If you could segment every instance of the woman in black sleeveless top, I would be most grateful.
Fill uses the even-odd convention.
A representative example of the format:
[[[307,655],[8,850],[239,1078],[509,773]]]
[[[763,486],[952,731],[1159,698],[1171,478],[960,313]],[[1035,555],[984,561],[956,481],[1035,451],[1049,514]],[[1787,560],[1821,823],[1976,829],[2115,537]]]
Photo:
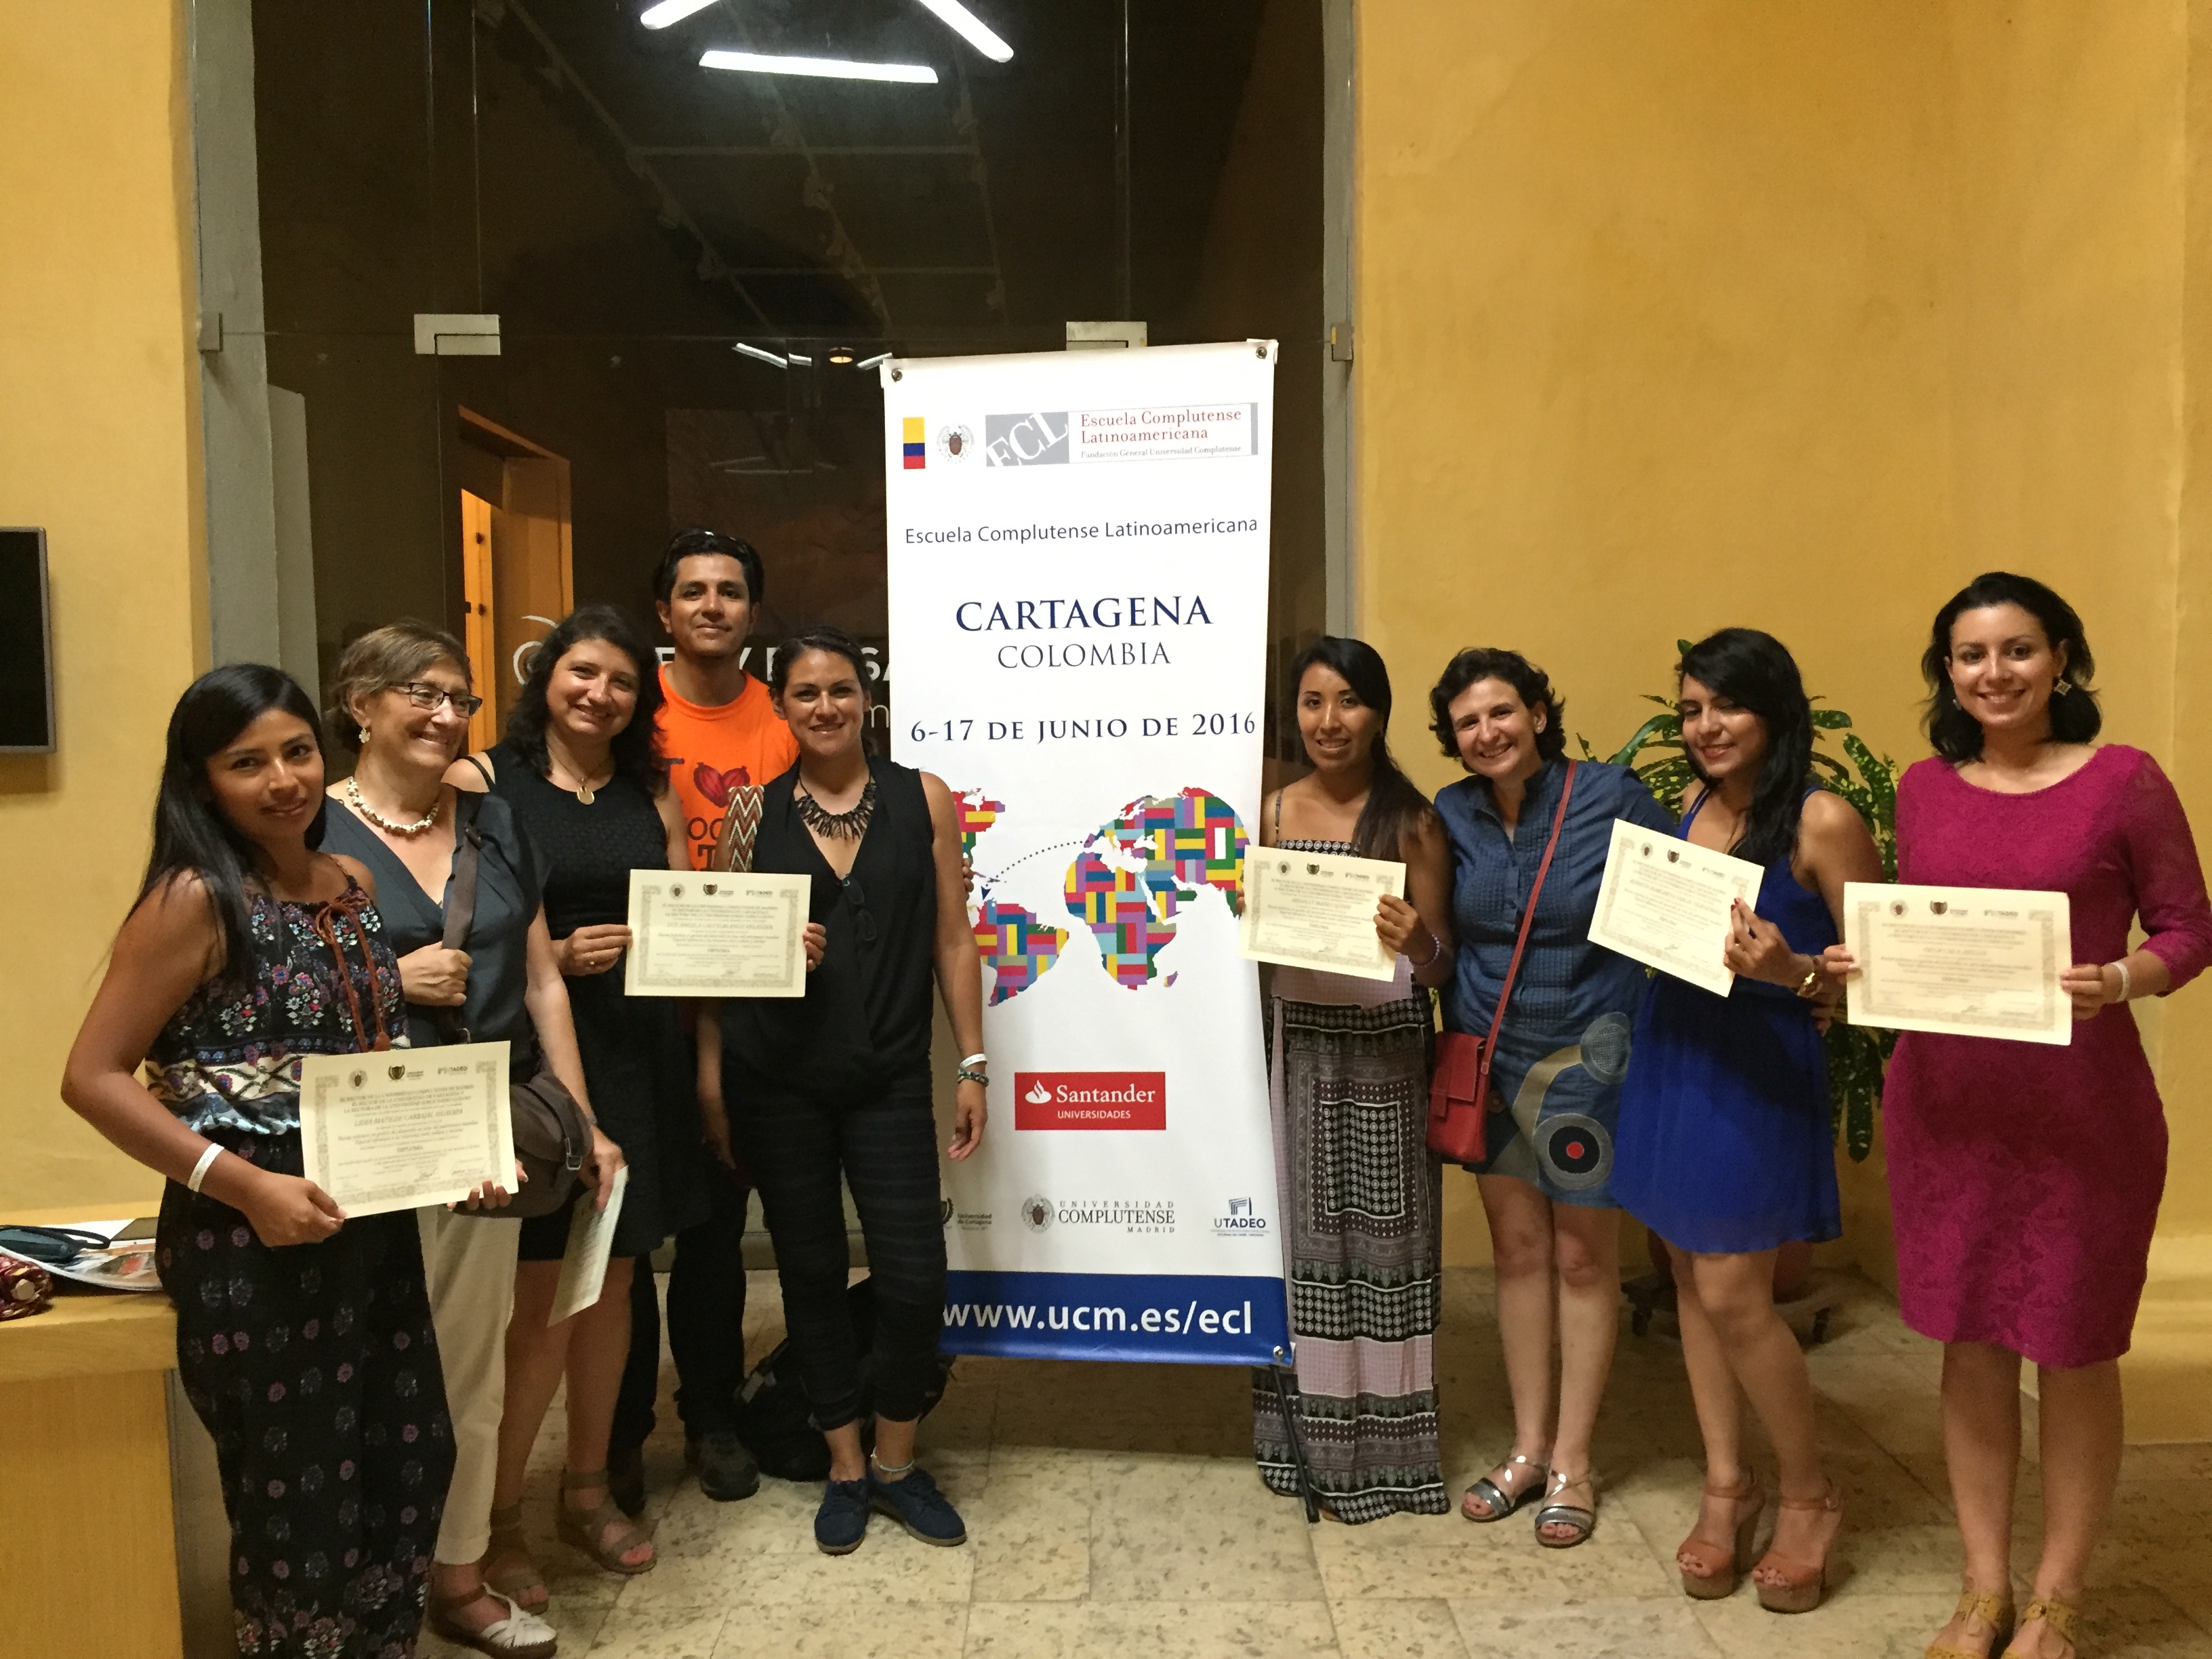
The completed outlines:
[[[869,702],[860,648],[842,631],[823,627],[787,641],[775,660],[770,686],[800,748],[798,764],[765,787],[753,868],[810,876],[810,957],[819,957],[804,998],[726,1000],[720,1015],[732,1116],[757,1182],[777,1255],[787,1325],[814,1413],[831,1449],[831,1472],[814,1530],[821,1549],[842,1555],[861,1543],[871,1510],[882,1509],[925,1542],[954,1546],[966,1538],[961,1520],[914,1459],[915,1428],[934,1374],[946,1273],[929,1064],[932,979],[936,981],[963,1055],[949,1158],[965,1159],[980,1143],[986,1116],[980,961],[967,915],[957,815],[950,791],[937,777],[866,755],[862,742]],[[859,1352],[846,1297],[848,1255],[839,1179],[849,1184],[866,1238],[876,1316],[871,1367],[876,1431],[872,1461],[861,1456]]]

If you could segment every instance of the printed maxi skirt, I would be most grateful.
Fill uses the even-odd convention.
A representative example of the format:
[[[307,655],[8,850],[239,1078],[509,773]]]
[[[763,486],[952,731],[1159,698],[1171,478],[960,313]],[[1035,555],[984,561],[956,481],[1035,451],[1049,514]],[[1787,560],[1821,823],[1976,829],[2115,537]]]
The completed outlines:
[[[272,1249],[262,1244],[240,1212],[172,1182],[165,1192],[156,1240],[160,1276],[177,1310],[179,1382],[215,1443],[231,1532],[230,1586],[242,1659],[408,1659],[423,1614],[431,1553],[453,1466],[453,1447],[412,1210],[356,1218],[322,1243]],[[301,1173],[299,1133],[270,1136],[217,1129],[210,1136],[239,1156],[283,1174]]]
[[[1269,1017],[1269,1084],[1297,1380],[1289,1395],[1317,1495],[1341,1521],[1358,1523],[1398,1511],[1442,1513],[1448,1508],[1441,1460],[1432,1343],[1439,1311],[1441,1178],[1425,1142],[1432,1019],[1425,992],[1407,996],[1402,982],[1368,988],[1395,998],[1365,1006],[1273,999]],[[1261,1478],[1277,1492],[1297,1494],[1299,1474],[1271,1376],[1255,1372],[1255,1447]],[[1359,982],[1279,970],[1277,989],[1323,979],[1331,989]]]

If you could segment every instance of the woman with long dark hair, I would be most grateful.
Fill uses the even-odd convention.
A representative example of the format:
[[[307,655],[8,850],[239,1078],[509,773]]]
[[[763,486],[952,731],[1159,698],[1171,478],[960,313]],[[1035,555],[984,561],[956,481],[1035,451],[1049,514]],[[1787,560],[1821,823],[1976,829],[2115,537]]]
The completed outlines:
[[[1358,639],[1325,635],[1303,652],[1291,671],[1296,718],[1312,770],[1262,802],[1262,845],[1405,863],[1407,893],[1380,899],[1376,933],[1396,966],[1387,982],[1282,966],[1273,969],[1267,1024],[1270,1099],[1297,1383],[1289,1396],[1313,1484],[1327,1511],[1342,1522],[1365,1522],[1397,1511],[1443,1513],[1446,1502],[1438,1432],[1432,1340],[1437,1320],[1441,1228],[1439,1169],[1425,1146],[1431,1019],[1429,989],[1452,974],[1449,861],[1442,822],[1389,752],[1391,684],[1381,655]],[[1294,1496],[1302,1490],[1293,1444],[1271,1376],[1255,1378],[1255,1449],[1263,1478],[1273,1490]]]
[[[2005,1652],[2022,1659],[2072,1659],[2075,1604],[2117,1482],[2123,1437],[2119,1356],[2128,1349],[2164,1184],[2167,1135],[2161,1101],[2128,1002],[2176,990],[2212,962],[2212,908],[2190,824],[2172,785],[2151,756],[2124,744],[2100,744],[2094,661],[2078,613],[2041,581],[2002,571],[1982,574],[1940,608],[1923,661],[1933,756],[1911,767],[1898,787],[1899,874],[1910,884],[2063,891],[2069,899],[2073,963],[2060,976],[2077,1023],[2068,1047],[1924,1033],[1903,1034],[1888,1073],[1884,1116],[1903,1318],[1943,1345],[1944,1445],[1965,1557],[1965,1593],[1929,1653],[1948,1659],[1985,1659],[2014,1625],[2010,1555],[2021,1439],[2020,1373],[2024,1358],[2038,1365],[2043,1536],[2028,1603]],[[1830,961],[1841,972],[1856,967],[1839,946]]]
[[[1744,1570],[1764,1498],[1742,1444],[1741,1399],[1747,1395],[1777,1450],[1780,1508],[1771,1547],[1751,1571],[1763,1607],[1798,1613],[1819,1605],[1841,1517],[1841,1499],[1822,1469],[1806,1360],[1773,1304],[1774,1260],[1782,1243],[1838,1237],[1841,1224],[1821,1025],[1835,988],[1820,955],[1840,937],[1844,884],[1884,878],[1871,834],[1850,804],[1813,782],[1811,709],[1797,665],[1781,642],[1761,631],[1732,627],[1693,645],[1677,668],[1683,744],[1697,780],[1680,830],[1683,839],[1764,867],[1755,912],[1738,903],[1724,955],[1736,979],[1725,997],[1666,975],[1656,975],[1638,1019],[1621,1106],[1614,1192],[1621,1204],[1666,1240],[1673,1261],[1684,1354],[1707,1458],[1699,1522],[1676,1554],[1684,1592],[1702,1599],[1731,1594]]]
[[[211,671],[185,690],[171,717],[147,873],[69,1059],[61,1089],[64,1100],[123,1151],[167,1177],[157,1237],[157,1268],[175,1307],[180,1383],[214,1439],[231,1530],[231,1585],[240,1651],[265,1659],[411,1652],[424,1611],[428,1561],[452,1469],[452,1440],[416,1228],[407,1212],[351,1218],[303,1175],[298,1109],[301,1059],[384,1048],[405,1029],[400,975],[362,865],[322,851],[324,765],[319,719],[305,692],[276,668],[238,664]]]
[[[506,1383],[493,1510],[502,1516],[520,1510],[532,1450],[552,1396],[566,1379],[566,1454],[557,1532],[609,1572],[634,1576],[654,1565],[653,1547],[609,1497],[608,1446],[630,1337],[631,1276],[665,1237],[705,1216],[701,1128],[675,1003],[625,994],[621,970],[630,940],[626,921],[631,868],[689,868],[685,825],[659,751],[654,720],[661,694],[650,650],[636,625],[617,608],[597,605],[576,610],[538,645],[499,745],[453,767],[447,778],[462,787],[482,787],[482,769],[527,836],[544,872],[544,917],[565,988],[584,1073],[601,1127],[622,1148],[629,1176],[599,1299],[573,1318],[549,1325],[575,1202],[521,1224],[514,1308],[506,1339]]]
[[[1619,1208],[1611,1184],[1619,1091],[1627,1066],[1631,1027],[1647,977],[1640,965],[1591,943],[1589,935],[1615,819],[1665,830],[1670,822],[1641,780],[1627,768],[1566,758],[1563,700],[1543,671],[1516,651],[1478,647],[1456,653],[1430,694],[1433,734],[1469,775],[1439,792],[1435,802],[1449,834],[1459,956],[1443,1001],[1445,1031],[1479,1039],[1497,1030],[1482,1160],[1466,1165],[1476,1176],[1493,1247],[1499,1332],[1516,1426],[1510,1451],[1463,1494],[1460,1512],[1475,1522],[1497,1522],[1535,1501],[1534,1540],[1544,1547],[1571,1548],[1588,1540],[1597,1523],[1591,1441],[1609,1371],[1619,1321]],[[1525,922],[1528,939],[1502,1023],[1497,1018]]]
[[[956,1547],[967,1538],[961,1518],[915,1457],[915,1427],[937,1376],[946,1272],[929,1061],[933,983],[961,1052],[947,1158],[969,1158],[985,1133],[988,1073],[981,1048],[981,965],[967,915],[957,805],[939,778],[867,754],[868,681],[860,647],[839,629],[808,629],[782,644],[769,686],[799,746],[799,761],[764,788],[752,867],[810,877],[809,981],[804,998],[725,1000],[720,1018],[731,1117],[761,1197],[775,1248],[788,1331],[831,1466],[813,1532],[824,1553],[846,1554],[861,1545],[872,1510],[886,1512],[924,1543]],[[865,1456],[860,1425],[864,1380],[847,1290],[850,1253],[840,1181],[850,1189],[865,1237],[876,1315],[869,1373],[874,1420],[873,1453]]]

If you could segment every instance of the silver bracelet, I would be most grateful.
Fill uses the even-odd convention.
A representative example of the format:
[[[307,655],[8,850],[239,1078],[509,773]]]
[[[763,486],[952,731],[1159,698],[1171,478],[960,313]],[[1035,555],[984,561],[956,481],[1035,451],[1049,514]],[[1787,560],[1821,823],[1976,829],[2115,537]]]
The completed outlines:
[[[196,1194],[201,1192],[203,1183],[209,1169],[224,1149],[217,1144],[209,1143],[188,1176],[185,1183],[189,1191]]]
[[[1425,929],[1431,943],[1431,951],[1427,957],[1420,962],[1410,963],[1415,972],[1424,970],[1434,964],[1440,956],[1442,948],[1441,939],[1431,929]]]
[[[987,1074],[963,1066],[956,1073],[956,1082],[973,1082],[988,1087],[989,1079]]]
[[[963,1057],[959,1063],[960,1066],[966,1067],[987,1062],[988,1057],[985,1053],[978,1052]]]
[[[2124,1003],[2131,999],[2131,975],[2124,958],[2112,963],[2120,977],[2120,991],[2116,1001]]]

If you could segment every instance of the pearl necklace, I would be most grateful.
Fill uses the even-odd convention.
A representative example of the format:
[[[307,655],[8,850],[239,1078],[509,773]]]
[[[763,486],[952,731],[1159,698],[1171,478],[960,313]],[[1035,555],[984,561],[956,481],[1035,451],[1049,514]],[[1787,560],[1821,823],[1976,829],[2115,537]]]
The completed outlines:
[[[362,793],[356,778],[349,777],[345,781],[344,787],[349,803],[356,812],[374,826],[390,834],[408,837],[418,836],[430,830],[438,820],[442,808],[442,790],[426,814],[411,824],[396,823],[383,817],[369,805]]]

